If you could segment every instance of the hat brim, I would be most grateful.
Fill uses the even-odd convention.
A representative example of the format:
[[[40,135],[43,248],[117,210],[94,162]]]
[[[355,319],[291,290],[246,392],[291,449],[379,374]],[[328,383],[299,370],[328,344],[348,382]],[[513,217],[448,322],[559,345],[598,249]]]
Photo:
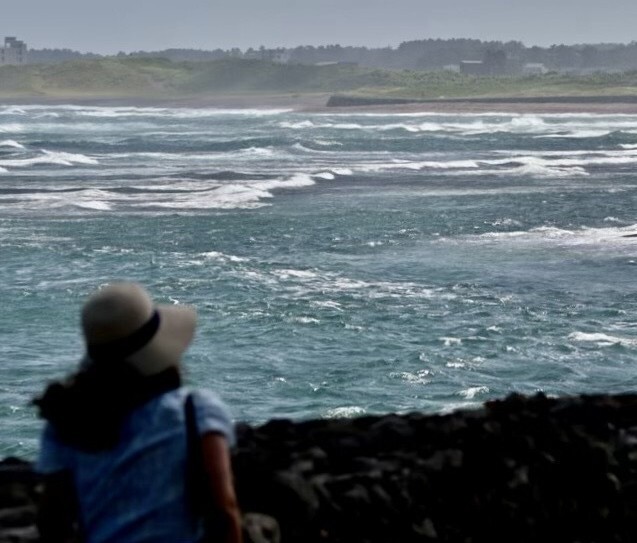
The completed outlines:
[[[141,349],[125,359],[143,375],[154,375],[172,367],[179,367],[182,356],[193,339],[196,326],[196,312],[193,307],[184,305],[156,305],[155,308],[160,316],[159,328],[151,340]]]

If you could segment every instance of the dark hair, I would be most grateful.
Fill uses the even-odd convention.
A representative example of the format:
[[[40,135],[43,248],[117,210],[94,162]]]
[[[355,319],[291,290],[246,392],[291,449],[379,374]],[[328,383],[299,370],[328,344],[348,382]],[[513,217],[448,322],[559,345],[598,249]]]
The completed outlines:
[[[119,443],[123,420],[132,410],[164,392],[178,388],[182,384],[177,368],[171,368],[152,376],[143,376],[132,366],[123,362],[110,362],[95,364],[72,375],[64,380],[51,383],[40,397],[36,398],[33,402],[38,408],[40,417],[50,422],[54,428],[60,440],[69,445],[87,452],[95,452],[112,448]]]

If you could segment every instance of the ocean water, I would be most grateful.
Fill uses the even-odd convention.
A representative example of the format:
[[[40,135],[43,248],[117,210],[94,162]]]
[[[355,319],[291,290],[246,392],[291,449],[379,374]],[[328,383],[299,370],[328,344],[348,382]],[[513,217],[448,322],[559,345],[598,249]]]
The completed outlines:
[[[0,361],[3,370],[0,385],[0,454],[34,455],[40,424],[28,402],[47,382],[72,370],[83,352],[77,316],[84,297],[99,285],[118,278],[142,281],[160,302],[196,304],[200,317],[197,337],[184,362],[189,383],[218,390],[238,419],[258,423],[273,417],[309,418],[410,411],[443,412],[516,392],[558,394],[629,391],[637,386],[637,236],[637,186],[637,115],[381,114],[315,114],[278,110],[228,110],[58,106],[0,107]]]

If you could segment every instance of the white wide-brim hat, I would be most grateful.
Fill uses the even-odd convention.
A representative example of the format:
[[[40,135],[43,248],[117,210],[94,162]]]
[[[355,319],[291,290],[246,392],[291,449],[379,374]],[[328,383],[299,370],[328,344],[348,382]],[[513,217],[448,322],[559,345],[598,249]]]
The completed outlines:
[[[87,350],[87,354],[83,364],[90,365],[95,363],[123,361],[133,366],[140,374],[148,376],[157,374],[171,367],[178,367],[182,356],[193,338],[196,324],[196,310],[190,306],[154,304],[148,293],[141,285],[130,282],[111,283],[100,289],[88,298],[82,310],[81,319]]]

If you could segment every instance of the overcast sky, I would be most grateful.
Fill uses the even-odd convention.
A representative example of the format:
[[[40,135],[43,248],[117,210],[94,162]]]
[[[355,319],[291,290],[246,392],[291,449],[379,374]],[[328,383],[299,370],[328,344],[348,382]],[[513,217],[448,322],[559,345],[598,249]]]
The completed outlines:
[[[2,0],[3,7],[0,22],[0,35],[16,35],[33,48],[65,48],[103,53],[142,50],[157,50],[174,47],[209,49],[238,47],[242,49],[264,45],[268,47],[339,43],[343,45],[395,46],[403,41],[428,38],[470,37],[479,39],[520,40],[527,45],[550,45],[556,43],[630,42],[637,39],[637,0],[253,0]]]

